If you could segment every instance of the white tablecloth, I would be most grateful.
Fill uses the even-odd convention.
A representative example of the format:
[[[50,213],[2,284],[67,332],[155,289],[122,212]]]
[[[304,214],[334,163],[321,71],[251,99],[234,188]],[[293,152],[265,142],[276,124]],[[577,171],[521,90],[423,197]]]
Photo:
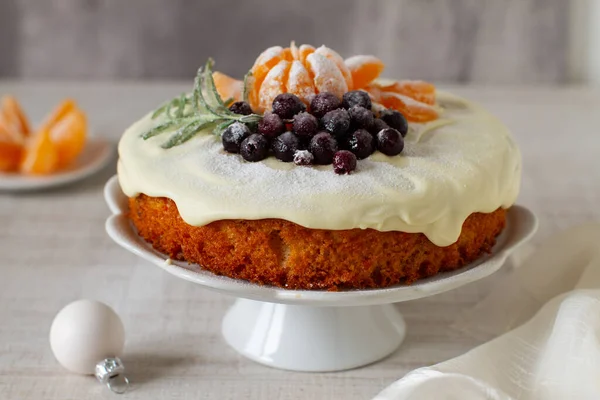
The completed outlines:
[[[489,338],[487,334],[471,335],[453,327],[457,317],[484,297],[505,272],[500,272],[484,280],[448,293],[398,305],[408,324],[407,339],[396,353],[377,364],[346,372],[322,374],[295,373],[265,368],[242,357],[226,346],[220,335],[220,320],[232,299],[200,288],[166,274],[115,245],[104,233],[104,220],[109,213],[101,195],[103,183],[115,172],[112,167],[86,181],[58,190],[25,194],[0,193],[0,399],[42,399],[53,400],[110,398],[105,389],[91,378],[68,375],[56,364],[48,345],[49,325],[55,313],[68,302],[83,297],[98,299],[111,305],[123,318],[127,334],[125,361],[134,386],[127,399],[197,399],[201,398],[242,399],[268,398],[287,399],[368,399],[411,370],[459,356]],[[522,150],[524,159],[523,185],[519,201],[536,212],[540,220],[540,231],[532,241],[539,244],[543,238],[564,228],[584,222],[600,220],[600,91],[580,89],[457,87],[451,89],[483,103],[511,127]],[[127,125],[164,100],[187,89],[189,84],[22,83],[0,82],[0,94],[14,93],[21,99],[32,118],[39,119],[64,96],[74,96],[88,113],[95,134],[116,140]]]

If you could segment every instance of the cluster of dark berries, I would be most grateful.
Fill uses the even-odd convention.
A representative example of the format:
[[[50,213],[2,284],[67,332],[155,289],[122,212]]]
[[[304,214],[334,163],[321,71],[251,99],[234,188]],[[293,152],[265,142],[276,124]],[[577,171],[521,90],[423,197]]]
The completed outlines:
[[[304,103],[295,95],[286,93],[276,96],[272,105],[272,112],[266,112],[253,131],[244,124],[237,122],[229,126],[222,135],[223,148],[230,153],[240,153],[245,160],[253,162],[265,159],[271,153],[278,159],[284,162],[293,162],[298,165],[309,165],[313,164],[326,165],[332,164],[336,174],[348,174],[355,170],[358,159],[367,158],[376,150],[389,156],[398,155],[404,148],[404,138],[408,130],[408,125],[404,116],[396,110],[385,109],[377,116],[373,113],[371,100],[366,92],[357,90],[345,93],[341,100],[331,93],[320,93],[314,97],[308,110]],[[236,102],[229,109],[236,113],[247,115],[253,112],[246,102]]]

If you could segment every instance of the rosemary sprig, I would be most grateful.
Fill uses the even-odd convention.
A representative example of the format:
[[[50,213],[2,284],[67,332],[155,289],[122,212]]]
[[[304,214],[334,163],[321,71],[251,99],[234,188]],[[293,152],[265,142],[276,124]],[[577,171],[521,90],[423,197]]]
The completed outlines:
[[[218,93],[213,77],[213,60],[209,59],[204,67],[199,68],[192,93],[188,95],[183,94],[160,106],[152,115],[152,120],[162,116],[161,121],[152,128],[140,136],[145,140],[167,132],[173,133],[161,147],[168,149],[186,142],[192,138],[201,131],[210,129],[214,135],[221,135],[226,128],[235,122],[250,124],[258,123],[263,117],[257,114],[243,115],[235,114],[227,108],[234,99],[223,100]],[[244,80],[244,98],[247,98],[247,89],[249,73]]]

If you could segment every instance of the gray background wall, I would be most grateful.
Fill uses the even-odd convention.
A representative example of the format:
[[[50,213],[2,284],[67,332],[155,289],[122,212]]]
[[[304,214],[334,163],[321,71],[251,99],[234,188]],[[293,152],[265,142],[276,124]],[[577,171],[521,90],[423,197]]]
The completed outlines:
[[[0,77],[22,78],[99,79],[144,79],[149,78],[188,79],[209,55],[216,59],[218,69],[237,76],[243,76],[261,50],[275,44],[285,45],[293,38],[297,43],[326,44],[346,56],[357,54],[375,54],[387,62],[387,76],[427,79],[448,82],[508,83],[561,83],[567,79],[566,59],[569,28],[569,0],[254,0],[0,0]]]

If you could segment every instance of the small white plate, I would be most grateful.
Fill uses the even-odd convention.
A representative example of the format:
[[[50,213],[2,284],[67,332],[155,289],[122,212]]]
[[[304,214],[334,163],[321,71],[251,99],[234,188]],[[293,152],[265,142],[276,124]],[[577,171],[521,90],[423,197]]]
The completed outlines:
[[[47,176],[29,176],[16,173],[0,173],[0,191],[9,191],[13,192],[37,190],[50,188],[68,184],[85,178],[94,174],[106,166],[111,159],[113,152],[113,146],[105,140],[98,138],[89,138],[83,151],[74,163],[65,169]]]

